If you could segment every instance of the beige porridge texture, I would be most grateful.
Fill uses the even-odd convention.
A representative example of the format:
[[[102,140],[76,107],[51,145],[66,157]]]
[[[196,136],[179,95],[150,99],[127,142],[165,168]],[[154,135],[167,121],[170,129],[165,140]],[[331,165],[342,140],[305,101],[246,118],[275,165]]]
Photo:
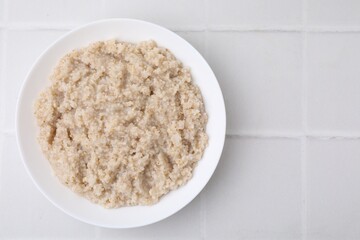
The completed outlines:
[[[166,49],[157,46],[154,41],[146,41],[135,44],[110,40],[91,44],[87,47],[73,51],[61,59],[50,78],[51,86],[41,93],[35,104],[35,114],[40,129],[39,140],[42,150],[52,166],[54,172],[63,184],[95,203],[111,208],[134,205],[148,205],[156,203],[165,194],[183,185],[191,179],[194,169],[201,158],[208,142],[206,131],[207,116],[199,88],[192,83],[190,71],[186,68]]]

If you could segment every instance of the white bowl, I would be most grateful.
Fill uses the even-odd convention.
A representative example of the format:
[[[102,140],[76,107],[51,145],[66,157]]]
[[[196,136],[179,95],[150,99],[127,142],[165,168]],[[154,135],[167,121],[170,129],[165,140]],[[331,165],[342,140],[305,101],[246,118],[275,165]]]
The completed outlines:
[[[223,147],[225,137],[226,117],[223,97],[215,75],[203,57],[186,41],[173,32],[154,24],[142,21],[130,19],[110,19],[91,23],[70,32],[51,45],[37,60],[28,74],[22,87],[18,101],[16,123],[17,139],[23,161],[30,175],[38,189],[56,206],[68,214],[77,219],[94,225],[112,228],[127,228],[147,225],[161,220],[177,212],[195,198],[204,187],[212,175],[219,161]],[[48,78],[54,67],[62,56],[73,49],[86,46],[92,42],[114,38],[124,41],[137,42],[152,39],[156,41],[160,46],[168,48],[184,65],[190,67],[193,78],[201,90],[205,103],[206,110],[209,116],[207,131],[209,138],[209,145],[194,172],[193,178],[184,186],[164,196],[157,204],[150,206],[125,207],[117,209],[107,209],[95,204],[76,194],[60,183],[58,179],[53,175],[52,170],[47,160],[42,153],[37,140],[38,129],[33,112],[33,104],[38,95],[49,83]]]

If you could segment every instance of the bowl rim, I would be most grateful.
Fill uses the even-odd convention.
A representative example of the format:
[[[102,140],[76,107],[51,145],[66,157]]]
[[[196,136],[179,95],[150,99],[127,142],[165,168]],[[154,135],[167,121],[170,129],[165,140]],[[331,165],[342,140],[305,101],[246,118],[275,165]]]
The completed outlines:
[[[16,141],[19,149],[21,159],[27,173],[36,187],[42,194],[49,201],[55,206],[68,215],[82,222],[96,226],[115,229],[126,228],[134,228],[149,225],[163,220],[171,216],[186,206],[198,196],[199,194],[205,187],[213,175],[222,155],[226,134],[226,111],[224,97],[218,81],[212,69],[202,55],[186,40],[174,32],[164,27],[154,23],[142,20],[129,18],[106,18],[108,19],[103,19],[84,24],[69,31],[58,38],[47,47],[36,59],[29,69],[21,86],[18,96],[16,106],[15,123]],[[34,177],[32,172],[30,171],[29,162],[25,160],[24,153],[24,148],[21,140],[20,129],[20,124],[19,113],[23,99],[26,86],[32,78],[30,76],[34,69],[47,52],[64,39],[82,29],[94,26],[98,24],[115,22],[114,21],[132,22],[149,25],[150,26],[173,35],[183,40],[184,44],[188,45],[192,51],[195,51],[207,66],[208,70],[213,74],[221,99],[221,107],[224,111],[224,117],[223,126],[219,126],[219,128],[223,129],[223,133],[219,142],[219,156],[217,157],[217,161],[204,185],[191,197],[188,200],[185,204],[180,207],[176,208],[168,215],[157,219],[148,223],[136,224],[123,227],[116,225],[101,224],[82,217],[64,208],[53,199],[46,192],[37,182]]]

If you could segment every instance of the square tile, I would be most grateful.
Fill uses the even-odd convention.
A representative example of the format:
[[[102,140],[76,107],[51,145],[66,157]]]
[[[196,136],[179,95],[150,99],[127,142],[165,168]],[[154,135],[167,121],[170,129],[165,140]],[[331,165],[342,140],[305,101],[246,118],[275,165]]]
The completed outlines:
[[[308,123],[310,131],[323,132],[333,131],[335,132],[360,133],[360,82],[358,77],[360,74],[360,70],[358,62],[360,61],[360,47],[359,49],[360,34],[356,33],[337,34],[337,33],[315,33],[308,36],[308,94]]]
[[[301,177],[300,144],[299,140],[269,139],[243,138],[228,138],[218,168],[206,188],[206,239],[301,239]]]
[[[215,73],[224,94],[228,120],[228,133],[236,133],[244,131],[286,131],[293,132],[300,131],[301,127],[301,86],[302,70],[301,35],[298,33],[290,33],[248,32],[243,33],[227,32],[210,32],[208,39],[208,59]]]
[[[176,32],[179,36],[183,38],[187,41],[204,57],[206,56],[206,54],[205,49],[206,51],[205,42],[205,32],[202,31],[198,32],[192,32],[176,31]]]
[[[309,25],[317,25],[332,26],[336,25],[341,26],[359,26],[360,22],[360,13],[359,15],[360,7],[360,1],[352,0],[312,0],[308,2],[308,21]]]
[[[199,27],[205,25],[205,0],[191,0],[193,1],[183,0],[172,1],[164,0],[154,0],[150,1],[146,0],[135,0],[131,1],[125,0],[104,0],[105,4],[104,17],[109,18],[133,18],[145,20],[159,24],[169,28],[176,28]]]
[[[143,227],[132,229],[110,229],[100,228],[100,239],[125,239],[130,240],[135,239],[162,240],[180,240],[184,239],[195,240],[201,240],[201,231],[200,216],[201,206],[200,196],[197,196],[191,203],[181,210],[168,218],[156,223]]]
[[[33,0],[25,2],[21,0],[12,0],[8,2],[8,10],[9,20],[13,22],[18,22],[29,23],[33,22],[42,23],[53,23],[51,22],[60,23],[74,23],[78,24],[96,20],[102,17],[103,9],[102,2],[97,0],[78,0],[74,1],[70,0],[55,1],[41,0]]]
[[[209,0],[208,5],[208,21],[210,26],[256,26],[291,25],[301,25],[302,7],[302,0],[275,0],[271,1],[255,0],[229,1],[225,2],[221,0]]]
[[[6,101],[0,102],[0,109],[5,108],[5,114],[1,128],[11,129],[15,129],[15,112],[18,95],[22,84],[28,71],[38,56],[54,41],[64,33],[64,31],[53,31],[50,30],[46,31],[8,31],[7,46],[6,78],[3,84],[6,90],[3,97]]]
[[[0,159],[1,164],[0,185],[0,239],[24,239],[28,238],[37,239],[70,239],[74,238],[79,239],[95,239],[95,227],[81,222],[66,215],[54,206],[38,191],[28,175],[21,161],[18,148],[16,143],[15,136],[11,135],[0,135],[3,139],[3,144]]]
[[[317,140],[310,140],[308,143],[308,158],[307,167],[308,179],[307,183],[308,195],[308,239],[320,240],[325,239],[335,240],[360,239],[360,173],[360,163],[359,159],[360,153],[360,140],[333,140],[329,141]]]

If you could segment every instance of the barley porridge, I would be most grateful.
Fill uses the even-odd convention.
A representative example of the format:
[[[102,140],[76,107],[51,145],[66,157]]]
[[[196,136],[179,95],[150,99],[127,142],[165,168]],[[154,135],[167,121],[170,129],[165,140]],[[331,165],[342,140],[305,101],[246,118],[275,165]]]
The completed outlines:
[[[183,185],[191,179],[194,169],[201,158],[208,142],[206,131],[207,116],[200,90],[192,81],[190,71],[179,62],[169,50],[160,47],[153,41],[146,41],[135,44],[110,40],[91,44],[85,48],[74,50],[62,58],[50,76],[51,86],[41,93],[35,104],[35,114],[40,131],[38,137],[42,150],[49,161],[55,174],[63,184],[95,203],[111,208],[134,205],[150,205],[156,203],[165,194]]]

